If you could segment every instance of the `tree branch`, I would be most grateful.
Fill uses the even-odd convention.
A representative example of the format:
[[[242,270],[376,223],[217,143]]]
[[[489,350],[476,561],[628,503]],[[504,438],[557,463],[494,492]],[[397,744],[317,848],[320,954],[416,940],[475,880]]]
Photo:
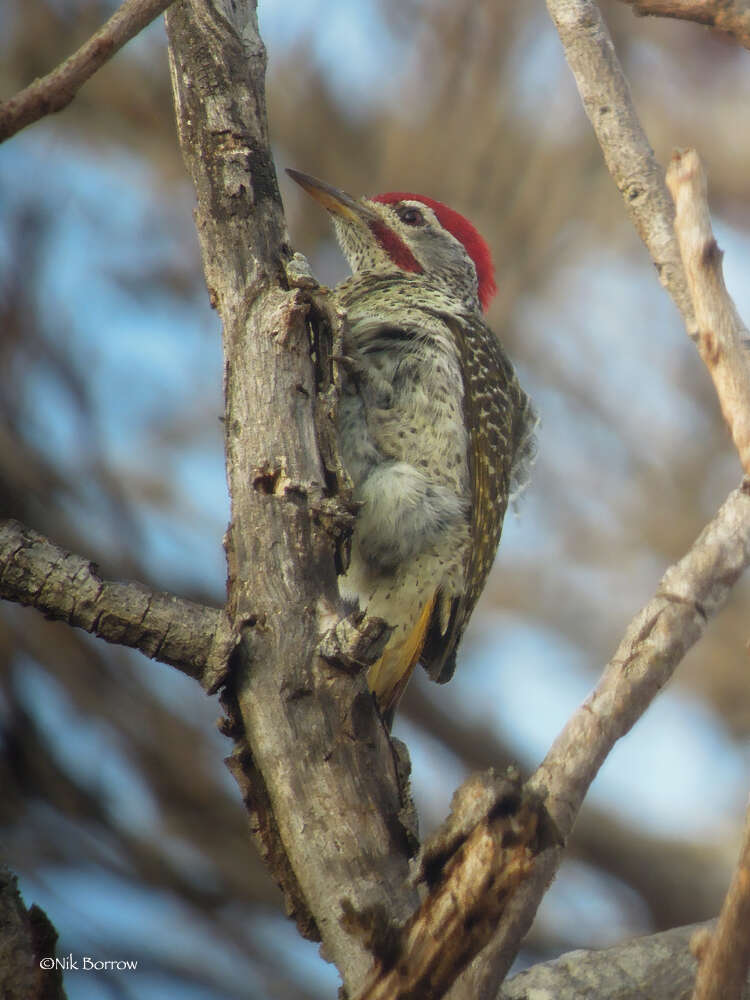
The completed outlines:
[[[745,480],[740,488],[731,493],[714,518],[702,532],[689,552],[666,572],[653,598],[631,622],[614,656],[607,665],[596,688],[568,722],[526,787],[540,797],[562,838],[567,839],[588,788],[617,740],[628,732],[670,678],[682,658],[703,633],[710,618],[723,606],[735,582],[750,562],[750,481]],[[472,995],[479,997],[494,997],[532,921],[545,890],[561,863],[563,848],[554,846],[539,857],[529,880],[521,886],[501,920],[491,953],[472,971],[477,983]]]
[[[715,922],[679,927],[657,934],[641,937],[613,947],[600,950],[578,950],[565,954],[551,962],[540,963],[515,975],[504,984],[497,1000],[528,1000],[532,997],[549,998],[556,1000],[600,1000],[604,997],[615,997],[619,1000],[641,1000],[645,997],[657,997],[661,1000],[685,1000],[695,983],[696,963],[690,949],[690,941],[696,932],[709,932]],[[725,1000],[730,994],[720,994]]]
[[[715,929],[711,932],[696,935],[691,940],[691,949],[698,954],[699,964],[693,1000],[729,1000],[740,997],[750,969],[750,805],[746,813],[740,856]]]
[[[729,427],[745,473],[750,475],[750,364],[748,350],[748,333],[724,284],[721,262],[722,254],[713,235],[707,199],[707,181],[698,155],[693,149],[674,153],[668,169],[666,181],[676,206],[675,228],[698,326],[697,346],[713,380],[725,420]]]
[[[208,607],[165,593],[155,592],[136,582],[102,581],[94,564],[57,546],[40,534],[14,520],[0,521],[0,598],[35,607],[47,617],[78,627],[108,642],[136,648],[150,657],[174,666],[199,681],[208,692],[215,691],[225,679],[228,658],[235,644],[228,617],[223,610]]]
[[[666,571],[653,598],[632,621],[595,689],[565,726],[530,782],[531,787],[543,794],[550,814],[564,836],[570,832],[584,795],[614,744],[629,731],[671,677],[682,658],[701,637],[709,621],[725,603],[732,588],[750,562],[750,479],[730,494],[711,522],[705,527],[687,554]]]
[[[547,0],[548,11],[556,26],[587,115],[593,127],[608,169],[620,192],[637,232],[651,254],[660,280],[681,313],[690,337],[695,336],[696,326],[678,247],[673,228],[674,208],[665,184],[663,171],[657,162],[634,108],[629,85],[616,54],[608,29],[594,0]]]
[[[694,922],[719,909],[733,868],[717,857],[715,841],[696,842],[650,834],[620,819],[609,810],[593,806],[588,799],[577,818],[573,833],[568,844],[568,854],[609,874],[631,887],[646,904],[655,927],[661,930],[677,925],[683,919]],[[416,678],[409,687],[403,704],[409,719],[441,741],[472,770],[484,770],[493,766],[500,772],[513,763],[509,750],[489,727],[478,724],[476,719],[460,719],[438,698],[425,689],[427,682]]]
[[[45,116],[62,110],[71,102],[82,85],[92,76],[121,48],[167,8],[173,0],[126,0],[115,14],[79,49],[50,73],[34,82],[0,105],[0,143]]]
[[[746,0],[622,0],[627,4],[640,16],[658,16],[692,21],[721,31],[733,38],[745,47],[750,49],[750,2]]]

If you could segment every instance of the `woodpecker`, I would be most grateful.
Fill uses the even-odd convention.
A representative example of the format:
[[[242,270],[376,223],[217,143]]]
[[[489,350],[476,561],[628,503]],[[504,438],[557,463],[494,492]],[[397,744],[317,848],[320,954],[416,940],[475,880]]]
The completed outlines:
[[[482,317],[496,290],[492,258],[487,244],[469,221],[437,200],[411,193],[394,192],[358,199],[309,175],[290,169],[286,173],[331,213],[337,239],[353,273],[332,291],[347,317],[338,430],[342,460],[352,480],[359,507],[352,537],[350,565],[340,581],[341,593],[369,615],[384,619],[394,629],[381,658],[369,668],[367,680],[383,716],[390,721],[415,665],[420,661],[434,681],[447,682],[454,672],[457,647],[494,561],[508,501],[524,487],[535,452],[536,413],[499,341]]]

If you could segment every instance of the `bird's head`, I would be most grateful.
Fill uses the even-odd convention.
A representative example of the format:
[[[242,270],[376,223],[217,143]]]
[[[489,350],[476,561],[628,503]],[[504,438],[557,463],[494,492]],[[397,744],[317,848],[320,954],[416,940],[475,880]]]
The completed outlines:
[[[459,297],[469,305],[486,310],[496,290],[493,265],[489,247],[471,223],[457,212],[431,198],[406,192],[390,192],[370,198],[355,198],[307,174],[288,168],[288,175],[332,214],[338,242],[354,273],[367,270],[377,271],[400,270],[407,273],[423,274],[433,281],[445,285],[451,294]]]

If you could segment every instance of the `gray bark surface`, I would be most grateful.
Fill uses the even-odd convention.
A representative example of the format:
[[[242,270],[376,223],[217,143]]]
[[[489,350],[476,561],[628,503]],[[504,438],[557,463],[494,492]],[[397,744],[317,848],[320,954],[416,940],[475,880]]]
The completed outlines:
[[[505,983],[497,995],[497,1000],[569,1000],[600,1000],[603,996],[613,1000],[686,1000],[691,996],[696,974],[696,960],[690,950],[690,940],[696,931],[714,924],[710,923],[678,927],[662,933],[638,938],[615,947],[599,950],[578,950],[570,952],[551,962],[540,963],[514,976]],[[750,982],[742,993],[743,1000],[750,998]]]

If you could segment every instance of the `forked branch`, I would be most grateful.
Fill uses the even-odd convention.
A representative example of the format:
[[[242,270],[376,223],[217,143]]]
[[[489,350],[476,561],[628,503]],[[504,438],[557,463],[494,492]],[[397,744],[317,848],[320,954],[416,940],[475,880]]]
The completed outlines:
[[[686,555],[666,572],[653,598],[632,621],[594,691],[570,719],[535,774],[527,782],[517,811],[506,810],[507,828],[498,823],[499,813],[491,809],[463,834],[456,850],[426,848],[428,870],[434,868],[429,896],[391,944],[391,954],[377,960],[376,969],[361,996],[369,1000],[427,995],[439,996],[465,962],[483,946],[482,936],[467,932],[482,920],[491,902],[495,907],[492,923],[497,929],[490,952],[456,986],[451,996],[493,997],[515,957],[546,890],[563,859],[563,848],[590,785],[615,743],[631,729],[673,674],[678,664],[725,602],[736,580],[750,563],[750,480],[732,493]],[[468,797],[453,813],[470,815],[472,800],[482,788],[469,782],[459,791]],[[462,948],[456,946],[457,917],[463,917]],[[472,886],[479,899],[474,901],[465,886]],[[442,858],[440,866],[429,862],[432,856]],[[512,843],[517,853],[500,849]],[[510,828],[514,836],[503,839]]]
[[[689,649],[700,639],[708,622],[724,604],[734,584],[750,563],[750,481],[745,480],[740,488],[732,492],[687,554],[666,572],[653,598],[631,622],[613,658],[609,661],[594,691],[568,721],[535,774],[529,780],[526,787],[542,800],[561,839],[568,838],[584,798],[599,769],[616,742],[630,730],[670,678]],[[538,857],[530,878],[519,889],[503,915],[491,951],[473,971],[474,987],[464,995],[495,996],[497,987],[507,973],[530,926],[540,902],[563,857],[562,847],[552,847]]]
[[[732,494],[683,560],[667,572],[656,595],[633,622],[593,693],[569,722],[528,784],[541,795],[562,837],[568,835],[591,782],[616,741],[629,730],[664,685],[688,649],[699,638],[709,617],[722,605],[732,585],[750,562],[750,488],[747,479],[742,488]],[[595,131],[608,168],[621,193],[636,228],[650,252],[662,282],[682,314],[689,335],[696,339],[698,327],[673,225],[674,210],[662,173],[639,121],[624,74],[605,23],[594,0],[546,0],[549,11],[558,31],[585,109]],[[539,905],[546,888],[561,862],[562,850],[553,848],[540,858],[530,879],[521,887],[501,921],[491,951],[472,970],[473,984],[460,995],[495,996]],[[735,419],[738,437],[744,442],[743,417]]]

